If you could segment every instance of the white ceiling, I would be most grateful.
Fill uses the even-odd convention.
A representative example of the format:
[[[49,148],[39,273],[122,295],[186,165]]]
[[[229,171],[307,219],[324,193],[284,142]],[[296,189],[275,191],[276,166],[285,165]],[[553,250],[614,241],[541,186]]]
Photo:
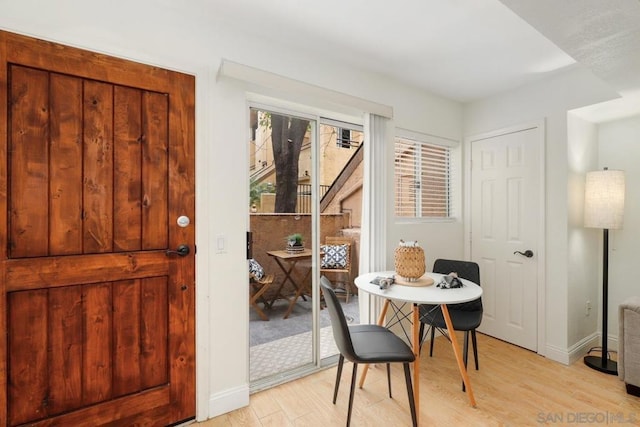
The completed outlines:
[[[402,0],[392,3],[387,0],[210,0],[208,17],[215,23],[258,35],[265,41],[305,48],[310,51],[361,69],[373,71],[461,102],[468,102],[515,88],[576,64],[586,67],[621,94],[616,107],[600,106],[584,113],[585,118],[595,121],[609,120],[613,110],[629,115],[640,113],[640,0]]]

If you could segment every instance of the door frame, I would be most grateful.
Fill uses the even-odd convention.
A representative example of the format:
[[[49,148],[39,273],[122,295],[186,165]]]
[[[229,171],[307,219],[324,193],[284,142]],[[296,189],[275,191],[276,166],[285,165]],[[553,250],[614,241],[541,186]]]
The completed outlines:
[[[472,146],[473,142],[532,129],[538,129],[538,136],[537,140],[539,151],[538,165],[539,179],[538,214],[540,219],[538,229],[539,242],[537,252],[537,354],[546,355],[546,270],[546,177],[545,173],[546,139],[545,118],[522,123],[478,134],[471,135],[464,138],[463,159],[464,186],[463,190],[464,198],[463,218],[464,228],[464,253],[466,259],[471,259],[471,240],[472,236],[471,219],[471,212],[472,188],[471,184]]]

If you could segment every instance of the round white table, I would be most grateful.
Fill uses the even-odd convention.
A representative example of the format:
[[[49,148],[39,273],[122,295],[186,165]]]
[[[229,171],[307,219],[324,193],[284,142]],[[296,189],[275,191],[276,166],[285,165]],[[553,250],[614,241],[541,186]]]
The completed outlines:
[[[476,284],[465,279],[461,279],[464,286],[460,288],[444,289],[436,286],[441,280],[443,275],[436,273],[425,273],[424,277],[428,277],[434,280],[433,284],[426,286],[411,286],[394,283],[385,289],[381,289],[379,285],[370,282],[378,277],[391,277],[395,275],[395,271],[383,271],[360,275],[355,279],[355,283],[359,290],[384,298],[384,304],[378,320],[378,325],[384,325],[388,307],[395,301],[399,301],[412,304],[411,322],[412,326],[412,348],[416,356],[413,369],[413,383],[416,408],[416,413],[419,414],[419,355],[420,345],[419,328],[420,324],[419,317],[419,304],[436,304],[441,306],[442,311],[458,366],[470,400],[470,404],[475,408],[476,404],[471,386],[448,311],[447,305],[472,301],[482,296],[482,288]],[[358,386],[362,388],[366,377],[368,366],[365,366]]]

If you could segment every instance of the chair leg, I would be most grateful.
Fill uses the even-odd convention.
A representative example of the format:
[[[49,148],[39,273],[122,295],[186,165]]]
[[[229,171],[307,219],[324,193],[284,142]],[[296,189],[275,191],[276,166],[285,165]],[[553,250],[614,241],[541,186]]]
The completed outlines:
[[[409,402],[412,419],[412,423],[413,427],[417,427],[417,420],[416,407],[415,403],[413,390],[410,370],[409,363],[403,363],[404,367],[406,385],[407,385],[408,398]]]
[[[469,331],[465,331],[464,336],[463,352],[463,356],[465,368],[466,370],[468,363],[468,347],[469,335]],[[467,391],[463,380],[462,385],[462,390],[463,392]]]
[[[432,357],[433,353],[433,349],[435,336],[435,328],[433,325],[430,327],[431,331],[431,337],[430,348],[430,352],[429,356]]]
[[[471,332],[472,340],[474,355],[475,366],[476,370],[479,370],[479,363],[478,359],[477,344],[476,331],[474,328]]]
[[[357,363],[353,363],[353,368],[351,384],[349,400],[348,409],[347,421],[346,426],[349,427],[351,418],[353,402],[357,372]]]
[[[263,321],[269,321],[269,318],[264,312],[257,304],[257,302],[252,299],[250,299],[250,304],[251,306]]]
[[[389,393],[389,397],[392,398],[391,384],[390,371],[390,363],[387,363],[386,365],[387,369],[388,387]]]
[[[348,304],[351,293],[351,285],[350,278],[347,278],[347,280],[345,283],[345,293],[346,291],[345,303]]]
[[[337,373],[333,399],[333,404],[336,404],[337,396],[339,388],[340,380],[342,372],[342,370],[344,362],[344,356],[340,353],[339,359]]]
[[[464,360],[465,368],[467,367],[468,357],[468,353],[469,335],[469,331],[465,331],[464,335],[463,352],[463,356]]]
[[[420,329],[418,332],[418,337],[420,340],[420,345],[418,348],[418,352],[422,354],[422,344],[424,344],[424,339],[426,334],[428,334],[430,329],[432,329],[430,325],[426,332],[424,330],[425,324],[421,322],[420,323]]]
[[[256,286],[251,285],[250,290],[249,302],[251,306],[256,312],[263,321],[269,321],[269,318],[264,312],[258,305],[259,300],[263,300],[265,309],[270,308],[265,299],[264,301],[263,295],[269,287],[268,285],[264,285],[256,291]]]

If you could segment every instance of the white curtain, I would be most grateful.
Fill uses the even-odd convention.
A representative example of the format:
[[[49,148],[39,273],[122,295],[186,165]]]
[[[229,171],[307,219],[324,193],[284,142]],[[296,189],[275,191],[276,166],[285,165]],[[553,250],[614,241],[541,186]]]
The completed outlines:
[[[388,159],[386,154],[392,139],[390,132],[389,119],[370,113],[365,115],[364,126],[364,163],[363,190],[359,274],[386,269],[386,238],[388,205],[390,198],[387,193],[389,172],[387,168]],[[370,296],[366,299],[363,294],[359,299],[360,303],[361,323],[375,323],[380,308],[379,301]]]

